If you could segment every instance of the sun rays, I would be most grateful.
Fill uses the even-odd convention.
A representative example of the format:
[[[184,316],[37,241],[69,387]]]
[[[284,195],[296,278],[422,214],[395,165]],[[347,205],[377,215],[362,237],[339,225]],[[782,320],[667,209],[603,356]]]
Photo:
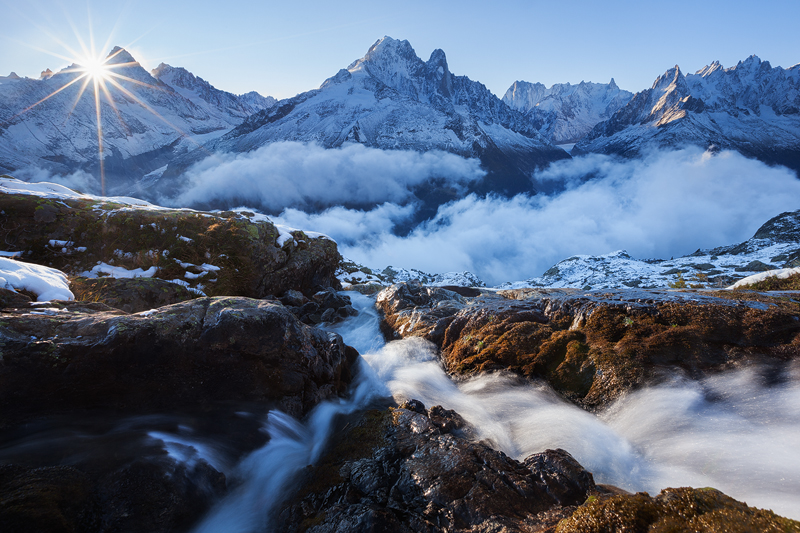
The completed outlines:
[[[171,92],[169,88],[153,80],[127,52],[124,48],[115,48],[106,56],[97,52],[93,32],[90,31],[88,46],[74,25],[70,23],[81,51],[74,49],[62,40],[52,37],[64,50],[60,53],[42,50],[53,56],[71,63],[71,65],[49,76],[49,83],[55,88],[46,96],[29,105],[6,121],[8,123],[50,100],[61,93],[70,94],[74,93],[74,98],[65,107],[65,121],[70,120],[77,107],[85,98],[89,98],[94,110],[101,195],[106,195],[105,151],[106,145],[103,128],[103,117],[110,112],[116,117],[123,131],[131,134],[118,104],[132,104],[140,106],[155,116],[182,137],[191,140],[190,136],[168,120],[136,93],[133,89],[139,87],[156,91]],[[101,50],[109,48],[113,36],[110,37]]]

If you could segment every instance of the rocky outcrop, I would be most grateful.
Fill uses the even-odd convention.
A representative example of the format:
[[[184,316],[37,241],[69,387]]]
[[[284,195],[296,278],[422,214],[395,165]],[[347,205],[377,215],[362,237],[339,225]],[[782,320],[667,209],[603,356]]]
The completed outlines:
[[[462,531],[532,531],[552,527],[586,500],[588,494],[603,491],[595,486],[592,475],[564,450],[547,450],[519,462],[481,443],[473,443],[464,436],[470,431],[457,413],[435,406],[428,410],[418,401],[410,401],[395,409],[367,412],[307,476],[305,484],[294,500],[285,506],[278,519],[282,531],[313,531],[317,533],[339,531],[455,532]]]
[[[78,301],[102,303],[129,313],[137,313],[197,298],[198,294],[192,292],[184,286],[158,279],[141,277],[137,278],[96,278],[76,277],[70,280],[70,289]]]
[[[421,336],[440,346],[443,365],[451,373],[463,375],[507,369],[529,378],[545,380],[565,397],[587,408],[603,407],[625,392],[677,372],[692,378],[743,364],[756,363],[776,366],[800,356],[800,298],[731,291],[714,292],[641,290],[585,291],[566,289],[526,289],[485,293],[476,298],[467,298],[442,290],[409,283],[395,285],[377,295],[378,307],[384,314],[384,330],[399,337]]]
[[[335,241],[322,237],[310,237],[300,230],[282,234],[270,221],[255,221],[251,212],[230,212],[206,213],[197,211],[168,209],[108,199],[85,197],[59,186],[51,186],[53,192],[36,194],[10,194],[21,182],[5,179],[7,194],[0,194],[0,232],[6,251],[22,253],[21,260],[59,269],[70,275],[102,276],[111,273],[116,277],[149,276],[180,284],[210,296],[244,296],[256,298],[282,294],[291,288],[310,295],[326,287],[340,288],[335,274],[340,259]]]
[[[301,416],[322,400],[344,392],[350,380],[350,368],[358,353],[343,344],[340,336],[303,325],[279,303],[274,301],[219,297],[200,298],[132,316],[98,303],[56,302],[34,308],[4,309],[0,315],[0,409],[2,424],[47,413],[94,408],[115,409],[122,413],[134,413],[202,409],[230,402],[256,401],[277,407],[294,416]]]
[[[780,517],[770,511],[753,508],[735,500],[712,488],[669,488],[652,498],[646,493],[593,497],[569,518],[559,523],[555,533],[611,533],[632,531],[648,533],[671,531],[723,532],[730,533],[767,532],[800,532],[800,522]]]

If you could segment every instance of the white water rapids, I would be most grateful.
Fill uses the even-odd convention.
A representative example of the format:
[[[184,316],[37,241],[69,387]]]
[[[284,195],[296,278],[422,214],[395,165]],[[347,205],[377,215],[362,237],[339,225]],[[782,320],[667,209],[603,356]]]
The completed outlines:
[[[596,482],[615,485],[630,491],[649,491],[652,495],[669,486],[714,487],[743,502],[800,520],[800,377],[797,367],[784,383],[767,386],[755,370],[743,370],[693,382],[679,380],[626,395],[597,417],[562,400],[545,385],[535,385],[506,374],[490,374],[455,384],[438,364],[434,345],[416,337],[383,345],[373,299],[353,292],[349,295],[360,314],[333,329],[364,356],[349,399],[322,403],[302,423],[274,410],[269,414],[266,428],[272,440],[244,460],[235,471],[242,484],[214,508],[196,529],[196,533],[263,531],[270,512],[290,495],[291,482],[304,467],[315,462],[322,455],[335,415],[352,412],[381,397],[393,396],[397,402],[416,398],[429,407],[438,404],[458,412],[477,429],[478,436],[518,460],[549,448],[563,447],[594,475]]]

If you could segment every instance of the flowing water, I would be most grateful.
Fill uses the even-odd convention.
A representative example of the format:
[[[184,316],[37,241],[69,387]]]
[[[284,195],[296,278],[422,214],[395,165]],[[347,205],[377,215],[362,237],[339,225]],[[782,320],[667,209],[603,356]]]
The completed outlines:
[[[767,384],[756,369],[741,370],[695,382],[679,380],[628,394],[597,416],[561,400],[546,384],[535,385],[508,374],[496,373],[456,383],[448,377],[438,362],[434,345],[417,337],[383,344],[373,299],[359,294],[349,294],[360,315],[333,329],[364,356],[350,400],[325,403],[316,409],[304,425],[280,413],[270,413],[268,428],[272,441],[245,460],[239,471],[246,482],[211,513],[197,531],[254,531],[264,526],[269,512],[285,499],[292,476],[320,457],[335,414],[351,412],[378,397],[391,396],[398,402],[414,397],[429,407],[438,404],[457,411],[476,428],[478,436],[518,460],[548,448],[564,448],[594,474],[596,482],[616,485],[627,490],[655,493],[668,486],[711,486],[749,504],[773,510],[782,515],[800,520],[800,461],[796,461],[800,443],[800,373],[795,369],[779,383]]]
[[[517,460],[549,448],[564,448],[593,473],[597,482],[654,494],[669,486],[712,486],[750,505],[771,509],[784,516],[800,519],[800,372],[800,368],[789,369],[781,379],[766,379],[754,368],[714,376],[698,382],[677,379],[627,395],[596,416],[562,400],[546,385],[527,382],[509,374],[496,373],[454,383],[441,368],[433,345],[417,337],[385,344],[379,331],[374,299],[354,293],[349,295],[360,314],[332,329],[363,355],[348,398],[321,403],[301,422],[275,410],[264,414],[255,409],[237,414],[248,427],[262,425],[270,440],[237,463],[230,445],[238,436],[207,431],[215,424],[194,419],[141,417],[125,420],[104,431],[49,429],[17,439],[10,436],[0,448],[0,461],[23,454],[27,457],[50,453],[56,446],[66,463],[86,459],[81,442],[96,440],[92,453],[115,457],[122,447],[138,443],[129,453],[186,464],[188,470],[201,459],[224,473],[236,486],[195,528],[196,533],[243,533],[270,530],[269,515],[288,497],[299,474],[321,456],[338,418],[390,397],[399,402],[414,397],[429,407],[438,404],[458,412],[475,427],[478,436]]]

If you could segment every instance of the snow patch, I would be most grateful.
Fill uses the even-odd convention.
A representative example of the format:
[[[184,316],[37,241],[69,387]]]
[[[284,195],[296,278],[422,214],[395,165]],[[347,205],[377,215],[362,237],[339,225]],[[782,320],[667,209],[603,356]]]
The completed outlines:
[[[56,269],[18,261],[5,257],[0,257],[0,287],[12,290],[27,290],[37,295],[37,301],[42,302],[53,300],[74,300],[74,295],[69,289],[69,283],[65,274]]]

